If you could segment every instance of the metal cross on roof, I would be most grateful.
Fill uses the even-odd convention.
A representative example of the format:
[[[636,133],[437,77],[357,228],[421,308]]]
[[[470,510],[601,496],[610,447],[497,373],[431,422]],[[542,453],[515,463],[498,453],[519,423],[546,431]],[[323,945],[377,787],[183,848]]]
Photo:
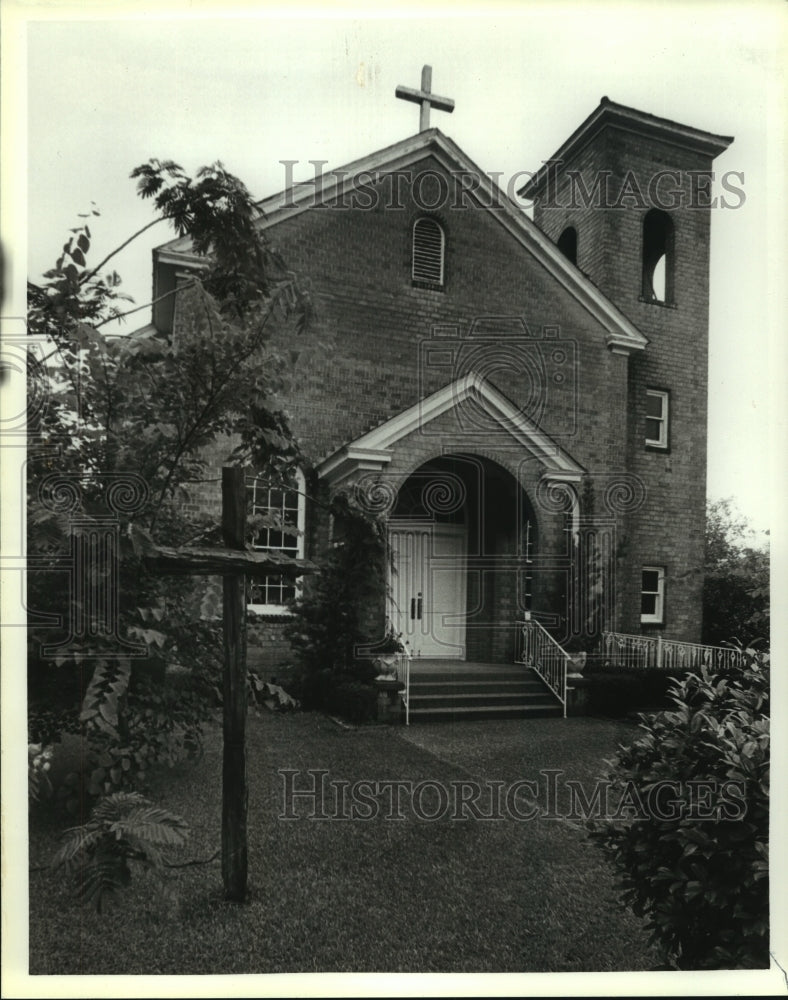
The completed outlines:
[[[421,104],[419,130],[424,131],[429,129],[430,106],[433,106],[438,109],[450,113],[454,110],[455,104],[453,99],[438,96],[431,93],[431,86],[432,68],[428,64],[422,68],[421,89],[417,90],[402,86],[396,86],[395,96],[401,99]]]

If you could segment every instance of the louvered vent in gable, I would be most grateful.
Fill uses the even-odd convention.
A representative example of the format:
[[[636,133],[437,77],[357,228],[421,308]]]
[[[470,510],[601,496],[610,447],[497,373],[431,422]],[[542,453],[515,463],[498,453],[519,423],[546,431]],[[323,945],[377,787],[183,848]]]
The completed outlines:
[[[444,255],[445,239],[443,230],[439,223],[429,217],[416,220],[413,229],[412,269],[412,277],[414,281],[423,281],[438,284],[443,284],[444,278]]]

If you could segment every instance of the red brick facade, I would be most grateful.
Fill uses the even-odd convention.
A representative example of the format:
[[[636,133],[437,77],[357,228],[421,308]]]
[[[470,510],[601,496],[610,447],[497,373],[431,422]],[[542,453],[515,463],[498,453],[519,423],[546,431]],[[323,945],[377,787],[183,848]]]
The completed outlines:
[[[457,197],[457,172],[468,162],[451,163],[452,146],[435,130],[412,142],[406,168],[387,150],[374,162],[381,175],[354,196],[349,190],[297,211],[274,199],[267,209],[269,239],[310,292],[317,312],[310,338],[329,342],[328,352],[298,358],[295,388],[287,402],[294,431],[310,464],[306,489],[327,495],[337,484],[319,471],[325,459],[449,384],[475,372],[507,398],[528,426],[548,435],[554,449],[586,474],[562,478],[593,483],[594,516],[603,521],[613,547],[609,626],[640,633],[641,566],[664,566],[666,576],[664,636],[697,641],[700,631],[705,482],[708,313],[709,208],[679,208],[669,213],[674,223],[673,302],[666,305],[643,301],[641,271],[644,207],[566,206],[566,173],[558,171],[553,208],[535,182],[535,224],[512,222],[513,207],[491,207],[484,197]],[[358,467],[341,484],[373,478],[390,485],[392,497],[424,463],[445,456],[463,456],[468,561],[466,658],[505,661],[513,655],[514,623],[531,591],[530,607],[561,635],[571,630],[569,555],[574,524],[556,495],[550,460],[530,452],[504,422],[475,416],[468,403],[450,408],[395,439],[379,472]],[[587,188],[601,169],[618,179],[631,169],[646,187],[655,169],[708,170],[711,156],[678,143],[668,123],[642,133],[601,123],[564,166],[581,171]],[[412,224],[425,214],[439,220],[445,235],[444,280],[442,287],[421,287],[411,278]],[[669,392],[670,448],[654,451],[644,445],[646,388]],[[570,223],[578,230],[578,272],[550,256],[536,226],[554,241]],[[307,506],[306,555],[316,557],[328,541],[328,523],[317,507]],[[254,628],[274,663],[288,659],[280,622]],[[219,497],[217,491],[194,496],[196,505],[209,510]],[[533,546],[523,551],[526,520]],[[400,170],[392,198],[391,169]],[[158,260],[163,275],[172,256]],[[215,451],[217,475],[224,448]]]
[[[577,265],[627,316],[649,339],[648,348],[628,359],[626,468],[644,482],[644,505],[627,518],[623,528],[628,554],[618,572],[618,616],[622,631],[655,631],[654,626],[639,626],[640,565],[664,565],[666,574],[664,635],[694,641],[700,636],[706,481],[708,364],[709,255],[712,208],[706,195],[713,159],[731,140],[710,136],[641,115],[632,125],[616,119],[593,134],[583,148],[560,165],[551,189],[535,199],[534,221],[554,240],[572,224],[578,233]],[[673,225],[673,287],[668,304],[651,302],[644,297],[641,280],[644,216],[653,207],[665,207]],[[664,452],[644,447],[646,388],[667,390],[670,404],[670,441]],[[592,190],[602,171],[609,171],[607,207],[596,199],[586,208],[581,194]]]

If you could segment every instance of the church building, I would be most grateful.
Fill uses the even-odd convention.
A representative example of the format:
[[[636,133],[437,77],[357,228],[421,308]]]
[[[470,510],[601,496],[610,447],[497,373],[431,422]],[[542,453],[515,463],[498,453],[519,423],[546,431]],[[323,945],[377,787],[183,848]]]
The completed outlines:
[[[330,542],[332,527],[322,505],[310,502],[344,488],[387,519],[393,565],[387,609],[379,615],[381,637],[388,621],[416,657],[509,665],[517,658],[518,621],[537,620],[564,648],[577,648],[599,630],[697,643],[700,637],[706,487],[710,186],[713,161],[733,140],[603,99],[554,154],[516,190],[508,192],[428,120],[431,106],[447,112],[453,103],[432,94],[427,66],[420,91],[398,88],[398,95],[421,104],[421,130],[409,138],[263,200],[261,227],[313,299],[317,335],[332,345],[322,364],[308,369],[285,404],[305,459],[295,493],[250,482],[250,511],[278,510],[299,532],[263,532],[259,545],[318,560]],[[282,632],[296,584],[272,574],[250,586],[250,643],[266,644],[273,662],[289,658]],[[154,325],[165,335],[177,328],[177,296],[162,297],[197,262],[186,240],[174,240],[154,250]]]

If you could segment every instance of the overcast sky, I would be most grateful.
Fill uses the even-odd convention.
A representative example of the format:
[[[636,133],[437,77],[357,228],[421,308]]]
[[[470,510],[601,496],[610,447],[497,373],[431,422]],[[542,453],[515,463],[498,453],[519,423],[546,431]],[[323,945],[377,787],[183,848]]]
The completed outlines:
[[[784,290],[778,255],[783,253],[777,197],[781,192],[785,82],[779,64],[779,8],[772,4],[685,4],[571,5],[560,3],[453,9],[434,17],[274,17],[89,20],[87,5],[80,21],[41,20],[28,25],[28,261],[32,277],[50,267],[78,213],[96,204],[94,262],[151,218],[150,208],[136,197],[130,169],[153,156],[176,160],[189,171],[219,159],[260,198],[284,186],[283,160],[297,160],[296,179],[310,177],[312,158],[336,167],[418,131],[418,107],[393,98],[396,84],[418,87],[423,63],[433,65],[433,91],[457,101],[453,116],[433,111],[433,121],[485,171],[502,171],[504,183],[519,170],[535,170],[598,104],[600,96],[713,132],[735,136],[735,142],[716,162],[717,173],[742,172],[746,202],[736,210],[715,209],[712,222],[709,475],[710,497],[734,496],[741,511],[761,530],[770,524],[770,430],[784,439],[783,411],[769,413],[770,395],[785,376],[785,355],[771,339]],[[151,248],[171,235],[162,223],[113,261],[138,305],[150,299]],[[145,310],[128,320],[130,330],[149,320]]]

